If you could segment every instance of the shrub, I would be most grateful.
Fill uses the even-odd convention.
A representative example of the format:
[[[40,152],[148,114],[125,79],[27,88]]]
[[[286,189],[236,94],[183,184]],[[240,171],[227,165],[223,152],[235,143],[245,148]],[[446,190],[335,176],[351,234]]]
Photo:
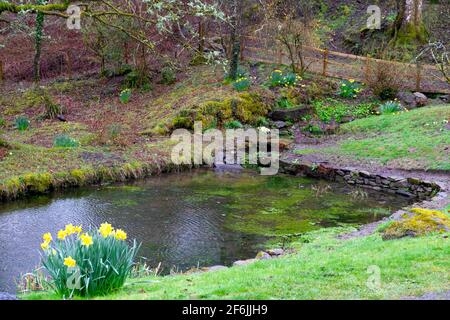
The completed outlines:
[[[20,116],[15,119],[15,124],[16,128],[20,131],[24,131],[28,129],[30,125],[30,121],[25,117],[24,116]]]
[[[251,85],[251,81],[246,77],[242,77],[233,82],[233,87],[236,91],[240,92],[248,90],[248,89]]]
[[[372,90],[374,94],[383,100],[392,99],[395,97],[401,87],[400,82],[403,75],[402,74],[401,70],[389,64],[379,62],[377,65],[377,68],[374,73],[369,75],[367,81],[368,87]]]
[[[231,121],[227,122],[224,125],[225,128],[228,129],[236,129],[243,128],[243,126],[240,121],[236,120]]]
[[[345,98],[356,98],[359,92],[361,92],[361,84],[352,79],[348,80],[346,80],[342,81],[339,90],[338,94],[342,97]]]
[[[124,87],[129,88],[140,88],[144,90],[151,90],[151,85],[150,78],[140,70],[133,70],[127,74],[123,82]]]
[[[401,104],[397,101],[393,100],[395,101],[388,101],[381,105],[380,106],[380,113],[383,114],[390,114],[399,112],[403,110],[403,108]]]
[[[56,136],[54,140],[54,145],[55,147],[64,148],[75,148],[79,146],[79,145],[78,141],[75,140],[70,137],[71,136],[65,135],[58,135],[60,136]]]
[[[126,104],[128,103],[131,97],[131,89],[128,88],[121,91],[119,95],[119,99],[121,103]]]
[[[166,66],[167,67],[163,67],[161,71],[161,77],[162,75],[161,83],[164,84],[168,85],[172,84],[176,82],[176,74],[172,67]]]
[[[259,117],[256,121],[256,126],[261,127],[268,127],[269,125],[269,120],[268,122],[267,118],[263,117]]]
[[[131,246],[126,242],[127,236],[122,229],[114,229],[109,223],[105,223],[97,230],[89,230],[83,233],[82,226],[66,225],[65,230],[59,230],[55,241],[50,233],[43,234],[42,252],[41,257],[42,265],[51,277],[50,284],[59,295],[66,297],[71,297],[75,295],[86,296],[104,295],[121,288],[129,275],[133,266],[133,262],[139,247],[134,239]]]

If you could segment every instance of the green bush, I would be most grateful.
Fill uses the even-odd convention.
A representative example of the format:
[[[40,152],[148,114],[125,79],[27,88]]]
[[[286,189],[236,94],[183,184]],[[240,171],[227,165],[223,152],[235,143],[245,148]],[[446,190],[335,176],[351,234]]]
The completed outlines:
[[[162,76],[161,83],[164,84],[169,85],[175,83],[176,81],[176,74],[172,67],[166,66],[167,67],[163,67],[161,71],[161,78]]]
[[[351,79],[352,80],[346,80],[342,81],[339,90],[338,94],[342,97],[345,98],[356,98],[359,92],[361,92],[361,84],[357,83],[355,80]]]
[[[75,140],[70,137],[71,136],[65,135],[59,135],[55,137],[54,141],[54,145],[55,147],[64,148],[75,148],[79,146],[79,145],[78,141]]]
[[[6,125],[6,120],[4,118],[0,117],[0,127],[5,127]]]
[[[118,229],[114,230],[110,224],[105,223],[97,230],[88,230],[85,234],[80,226],[66,225],[65,229],[59,231],[55,241],[50,233],[43,234],[42,252],[41,257],[42,265],[51,277],[50,284],[55,291],[63,297],[104,295],[121,288],[130,274],[139,245],[134,240],[131,246],[126,242],[127,236],[123,230]]]
[[[390,114],[399,112],[403,110],[403,108],[401,104],[397,101],[393,100],[395,101],[388,101],[381,105],[380,106],[380,113],[383,114]]]
[[[237,120],[233,120],[233,121],[226,122],[224,125],[225,128],[228,129],[236,129],[243,128],[243,126],[241,122]]]
[[[28,129],[30,125],[30,121],[25,117],[24,116],[20,116],[15,119],[15,124],[16,128],[20,131],[24,131]]]
[[[131,88],[135,89],[139,88],[145,91],[151,90],[152,89],[150,79],[146,74],[139,70],[133,70],[127,74],[123,82],[123,86],[126,88]]]
[[[267,127],[269,126],[269,122],[266,117],[259,117],[256,122],[256,125],[260,127]]]

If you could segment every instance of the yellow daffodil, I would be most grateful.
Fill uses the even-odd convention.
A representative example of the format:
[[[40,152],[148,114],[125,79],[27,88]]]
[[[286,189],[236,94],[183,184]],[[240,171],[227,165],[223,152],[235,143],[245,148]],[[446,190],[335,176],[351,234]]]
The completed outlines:
[[[53,239],[51,233],[45,233],[43,236],[44,243],[45,242],[51,242]]]
[[[114,234],[116,239],[119,240],[126,240],[127,238],[127,233],[120,229],[117,229]]]
[[[43,241],[45,242],[41,243],[41,249],[43,250],[47,250],[49,247],[49,243],[51,242],[47,241]]]
[[[354,79],[350,79],[349,81],[350,83],[354,83],[356,81]]]
[[[63,240],[67,237],[67,232],[64,230],[59,230],[57,236],[58,239]]]
[[[82,232],[82,226],[80,225],[75,227],[75,232],[79,234]]]
[[[64,259],[64,265],[68,267],[75,267],[76,265],[76,261],[70,256]]]
[[[72,225],[74,224],[69,224],[65,226],[65,230],[68,236],[73,234],[77,231],[75,231],[75,226]]]
[[[84,246],[88,247],[93,244],[93,241],[91,236],[88,235],[90,234],[85,233],[80,236],[81,244]]]
[[[99,231],[104,238],[108,237],[113,231],[112,225],[108,223],[104,223],[100,225]]]

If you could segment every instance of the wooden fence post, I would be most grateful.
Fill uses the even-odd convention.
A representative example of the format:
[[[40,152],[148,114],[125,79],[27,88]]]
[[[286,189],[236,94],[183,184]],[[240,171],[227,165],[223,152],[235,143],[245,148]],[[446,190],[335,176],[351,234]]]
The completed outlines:
[[[421,66],[419,62],[417,62],[416,67],[416,91],[420,92],[421,90]]]
[[[323,53],[323,71],[322,73],[326,78],[327,74],[328,58],[329,52],[328,48],[326,48]]]
[[[364,78],[367,84],[369,82],[370,72],[370,60],[369,56],[366,56],[365,64],[364,77]]]

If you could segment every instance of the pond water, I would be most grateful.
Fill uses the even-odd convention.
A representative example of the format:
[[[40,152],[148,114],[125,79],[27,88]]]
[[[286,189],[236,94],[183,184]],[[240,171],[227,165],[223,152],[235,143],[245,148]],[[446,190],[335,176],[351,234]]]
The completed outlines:
[[[84,226],[98,226],[105,221],[128,232],[128,238],[135,238],[143,244],[138,255],[147,258],[148,265],[155,267],[160,261],[165,272],[173,268],[184,270],[194,266],[207,266],[219,264],[229,265],[235,260],[253,257],[259,249],[266,247],[268,241],[280,241],[280,236],[300,233],[320,228],[351,224],[363,224],[378,220],[407,204],[405,199],[375,192],[360,193],[348,186],[316,180],[283,175],[273,176],[261,176],[251,170],[235,173],[200,170],[158,177],[132,183],[72,190],[64,193],[33,197],[23,200],[0,205],[0,291],[15,291],[15,281],[21,274],[32,271],[39,263],[39,247],[43,233],[50,231],[53,235],[67,223],[80,224]]]

